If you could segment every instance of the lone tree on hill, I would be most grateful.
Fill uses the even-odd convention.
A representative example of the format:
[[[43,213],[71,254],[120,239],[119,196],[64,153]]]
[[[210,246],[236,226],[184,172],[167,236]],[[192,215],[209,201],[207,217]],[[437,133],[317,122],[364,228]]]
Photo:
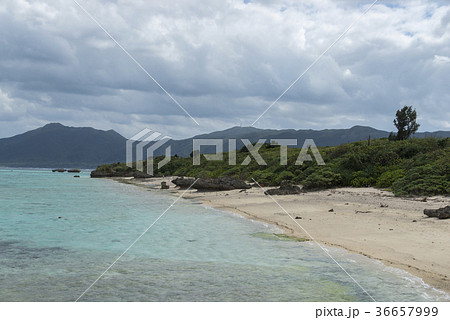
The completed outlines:
[[[416,119],[417,115],[415,109],[413,111],[412,106],[404,106],[401,110],[397,110],[396,117],[393,122],[396,127],[398,131],[397,134],[391,133],[388,140],[405,140],[409,138],[413,134],[417,131],[421,124],[416,123]]]

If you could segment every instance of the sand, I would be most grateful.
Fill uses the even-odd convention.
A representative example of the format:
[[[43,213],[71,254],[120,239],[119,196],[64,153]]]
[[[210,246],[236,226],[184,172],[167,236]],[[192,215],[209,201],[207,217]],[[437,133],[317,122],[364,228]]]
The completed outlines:
[[[426,217],[423,213],[423,209],[444,207],[450,204],[450,197],[406,198],[394,197],[391,192],[370,188],[345,188],[283,196],[267,197],[262,189],[255,187],[245,191],[199,192],[195,190],[189,190],[182,197],[189,199],[194,199],[213,208],[234,212],[248,218],[273,224],[284,230],[287,235],[310,239],[324,245],[340,247],[381,261],[386,265],[402,269],[423,279],[425,283],[450,293],[450,255],[447,248],[450,241],[450,219],[442,220]],[[179,195],[183,190],[177,190],[170,181],[172,177],[140,180],[132,179],[127,182],[152,188],[159,189],[161,181],[166,181],[170,187],[169,191],[165,190],[160,192],[169,192]]]

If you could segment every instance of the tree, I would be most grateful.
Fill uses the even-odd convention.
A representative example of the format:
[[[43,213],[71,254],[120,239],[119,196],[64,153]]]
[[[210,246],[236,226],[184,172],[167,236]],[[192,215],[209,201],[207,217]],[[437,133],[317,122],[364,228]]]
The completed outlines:
[[[393,122],[396,127],[398,131],[397,134],[391,133],[388,140],[405,140],[409,138],[413,134],[417,131],[421,124],[416,123],[416,119],[417,115],[415,109],[413,111],[412,106],[404,106],[401,110],[397,110],[396,117]]]

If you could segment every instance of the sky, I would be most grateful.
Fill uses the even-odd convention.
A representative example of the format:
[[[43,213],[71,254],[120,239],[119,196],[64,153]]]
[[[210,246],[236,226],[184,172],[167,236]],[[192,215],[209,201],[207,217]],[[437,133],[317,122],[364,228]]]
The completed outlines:
[[[150,128],[179,139],[236,126],[280,129],[285,128],[304,129],[349,128],[355,125],[365,125],[394,132],[393,120],[396,110],[406,105],[416,108],[421,131],[450,130],[450,2],[417,0],[405,1],[379,1],[361,17],[374,1],[330,0],[254,0],[250,1],[218,0],[129,1],[119,0],[1,0],[0,5],[0,137],[9,137],[56,121],[69,126],[113,129],[128,138],[144,128]]]

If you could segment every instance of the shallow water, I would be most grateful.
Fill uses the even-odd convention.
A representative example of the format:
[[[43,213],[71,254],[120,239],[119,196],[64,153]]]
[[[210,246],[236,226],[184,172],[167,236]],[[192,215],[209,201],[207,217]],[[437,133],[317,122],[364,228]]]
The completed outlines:
[[[309,242],[286,241],[270,235],[281,232],[272,226],[242,218],[237,215],[204,207],[181,198],[79,301],[371,301],[368,295],[345,274],[320,248]],[[46,170],[24,170],[0,169],[0,301],[75,301],[162,213],[176,199],[166,191],[152,191],[108,180],[90,179],[87,172],[81,173],[81,178],[75,179],[70,173],[53,173]],[[427,286],[419,279],[397,269],[387,267],[376,261],[335,248],[327,248],[336,260],[378,301],[441,301],[450,299],[445,293]]]

